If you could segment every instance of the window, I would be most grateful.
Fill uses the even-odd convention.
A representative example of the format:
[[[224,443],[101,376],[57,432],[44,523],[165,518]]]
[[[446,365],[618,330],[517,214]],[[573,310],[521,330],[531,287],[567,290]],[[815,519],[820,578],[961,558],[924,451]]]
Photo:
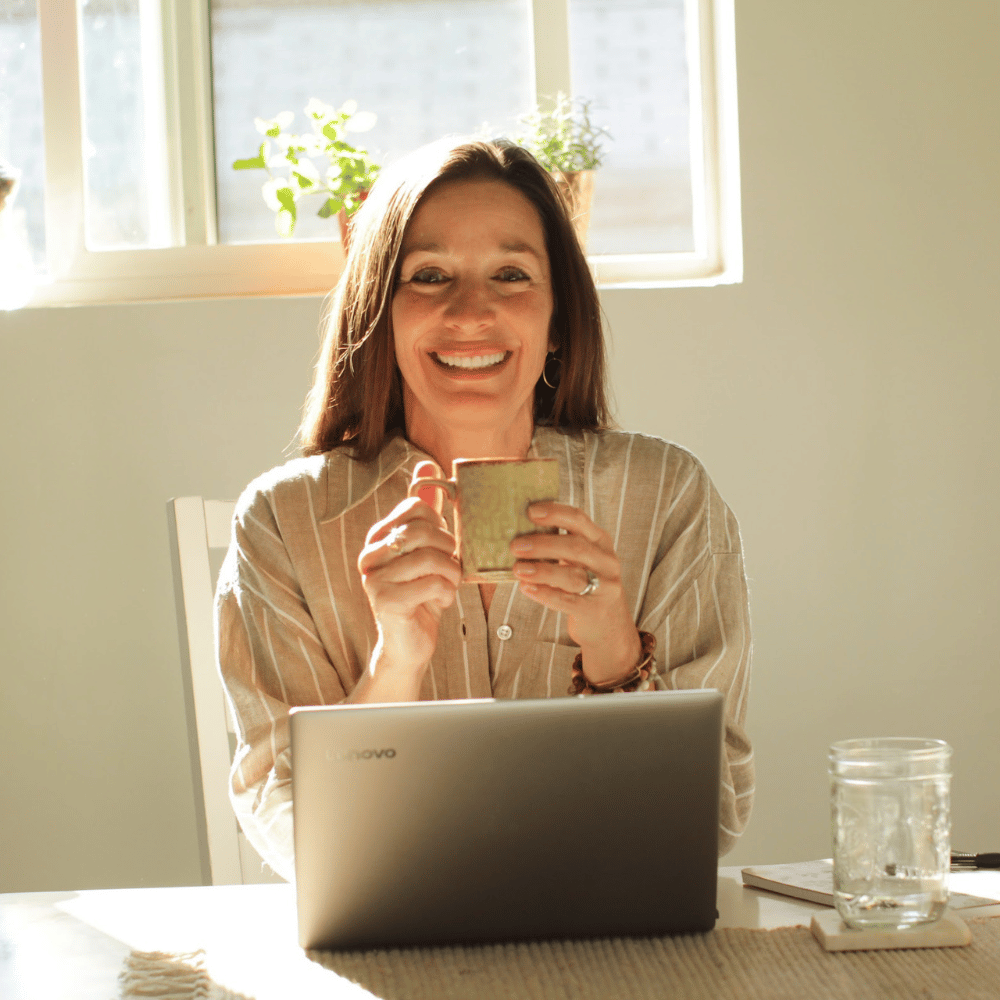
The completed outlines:
[[[600,284],[610,287],[740,281],[741,269],[732,0],[194,0],[0,0],[0,159],[21,170],[15,215],[0,214],[0,253],[30,253],[38,280],[33,304],[261,294],[322,294],[337,280],[343,258],[335,226],[304,209],[293,240],[281,240],[259,191],[265,174],[231,169],[232,160],[253,155],[259,140],[252,119],[292,110],[304,129],[303,107],[313,97],[338,105],[351,98],[379,117],[364,143],[385,162],[441,134],[489,129],[509,135],[534,101],[561,92],[588,97],[595,120],[610,132],[605,161],[597,175],[588,252]]]
[[[5,0],[0,6],[0,309],[18,308],[28,302],[35,264],[45,260],[44,179],[39,25],[35,0]]]
[[[220,238],[225,241],[278,240],[273,217],[261,199],[262,172],[233,172],[234,159],[255,155],[260,138],[253,125],[254,117],[272,118],[283,110],[296,113],[293,131],[307,131],[303,109],[312,97],[338,107],[349,99],[378,116],[374,128],[356,138],[383,163],[444,135],[473,133],[486,123],[502,134],[515,128],[519,114],[534,105],[531,0],[212,0],[211,0],[217,183]],[[296,226],[295,237],[317,237],[337,229],[335,220],[318,219],[319,200],[311,212],[307,205]],[[296,65],[296,72],[273,71],[272,66]]]

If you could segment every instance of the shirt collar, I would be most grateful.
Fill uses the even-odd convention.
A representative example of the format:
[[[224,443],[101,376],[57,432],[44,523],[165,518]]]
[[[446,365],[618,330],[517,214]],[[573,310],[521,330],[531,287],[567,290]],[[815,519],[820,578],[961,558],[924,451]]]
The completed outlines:
[[[321,523],[337,519],[365,500],[401,469],[411,473],[415,463],[428,458],[405,439],[400,431],[396,430],[373,461],[365,462],[355,460],[349,446],[329,452],[327,458],[327,506]]]

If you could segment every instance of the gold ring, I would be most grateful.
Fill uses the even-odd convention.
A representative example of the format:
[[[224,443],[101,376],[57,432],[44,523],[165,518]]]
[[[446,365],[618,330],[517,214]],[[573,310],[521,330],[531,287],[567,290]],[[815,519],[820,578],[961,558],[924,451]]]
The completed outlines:
[[[403,552],[403,547],[400,541],[403,531],[402,526],[396,526],[389,534],[386,541],[387,547],[397,554]]]
[[[587,584],[583,590],[577,595],[583,597],[591,594],[597,591],[600,582],[598,577],[591,571],[587,568]]]

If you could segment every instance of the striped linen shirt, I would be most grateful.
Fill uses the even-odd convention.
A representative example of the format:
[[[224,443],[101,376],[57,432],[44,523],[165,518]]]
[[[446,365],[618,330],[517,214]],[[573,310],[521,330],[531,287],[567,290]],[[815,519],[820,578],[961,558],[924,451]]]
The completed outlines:
[[[231,545],[221,572],[216,599],[218,661],[238,735],[229,792],[247,839],[281,876],[294,878],[288,707],[337,703],[350,692],[368,663],[378,634],[356,565],[368,530],[405,498],[414,466],[429,457],[397,434],[371,463],[356,462],[344,449],[288,462],[251,482],[236,506]],[[682,448],[653,437],[612,431],[572,433],[538,426],[528,456],[559,459],[561,501],[580,508],[611,535],[621,563],[624,591],[638,627],[657,636],[658,688],[716,688],[725,695],[725,750],[721,791],[720,854],[729,850],[747,823],[753,798],[753,753],[744,728],[750,679],[751,643],[747,589],[738,524],[697,459]],[[422,686],[421,699],[558,697],[567,695],[577,648],[567,634],[565,615],[546,609],[521,593],[515,583],[499,583],[486,616],[476,584],[463,584],[441,620],[437,648]],[[452,527],[450,503],[445,499],[445,516]]]

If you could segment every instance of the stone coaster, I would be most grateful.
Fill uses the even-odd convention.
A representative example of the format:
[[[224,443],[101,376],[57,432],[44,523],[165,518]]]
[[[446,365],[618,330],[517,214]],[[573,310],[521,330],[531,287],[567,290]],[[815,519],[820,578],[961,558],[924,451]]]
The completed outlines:
[[[811,923],[811,931],[827,952],[925,948],[956,947],[967,945],[971,940],[971,935],[968,927],[963,920],[949,910],[936,923],[900,930],[889,930],[875,929],[859,930],[846,927],[836,909],[814,914]]]

